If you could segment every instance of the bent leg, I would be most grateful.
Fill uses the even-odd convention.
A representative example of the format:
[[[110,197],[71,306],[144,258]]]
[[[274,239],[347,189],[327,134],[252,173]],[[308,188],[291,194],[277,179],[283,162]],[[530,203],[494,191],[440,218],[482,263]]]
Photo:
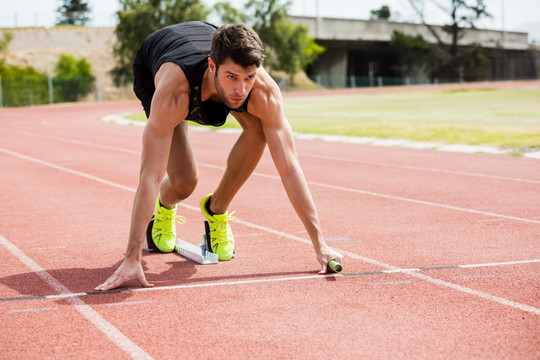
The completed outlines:
[[[225,172],[220,182],[211,199],[210,207],[213,212],[219,214],[226,212],[230,203],[238,191],[252,173],[259,161],[264,151],[266,140],[260,120],[246,113],[242,113],[235,116],[242,127],[243,131],[233,147],[229,155]]]
[[[182,121],[174,130],[170,153],[167,168],[167,176],[163,179],[160,189],[160,200],[163,205],[168,208],[173,208],[176,204],[185,199],[194,191],[198,181],[198,170],[194,154],[189,141],[188,130],[188,125],[187,121]]]

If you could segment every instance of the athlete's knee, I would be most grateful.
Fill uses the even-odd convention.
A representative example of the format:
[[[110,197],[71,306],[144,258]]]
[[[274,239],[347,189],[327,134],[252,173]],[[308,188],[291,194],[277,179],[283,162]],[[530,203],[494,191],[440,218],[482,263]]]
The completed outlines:
[[[177,177],[169,177],[169,181],[171,186],[172,191],[175,193],[176,197],[180,199],[184,199],[191,195],[195,189],[197,185],[199,177],[197,172],[195,172],[190,174],[186,174],[180,177],[176,176]]]

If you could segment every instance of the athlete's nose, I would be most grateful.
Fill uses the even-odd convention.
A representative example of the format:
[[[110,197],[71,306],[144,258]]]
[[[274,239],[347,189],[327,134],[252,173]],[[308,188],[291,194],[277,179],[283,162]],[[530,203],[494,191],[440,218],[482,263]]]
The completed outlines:
[[[239,81],[234,90],[235,91],[235,95],[239,96],[243,96],[245,92],[245,86],[243,82],[241,81]]]

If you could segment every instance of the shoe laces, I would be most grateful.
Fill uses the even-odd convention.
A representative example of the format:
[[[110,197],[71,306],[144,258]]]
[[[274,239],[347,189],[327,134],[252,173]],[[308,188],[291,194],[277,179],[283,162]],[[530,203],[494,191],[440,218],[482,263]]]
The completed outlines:
[[[229,221],[237,221],[238,219],[234,216],[232,215],[236,212],[233,212],[222,219],[221,219],[212,223],[212,227],[214,228],[217,233],[217,237],[218,243],[225,243],[229,241],[228,236],[227,230],[228,228],[227,226]]]
[[[175,223],[181,224],[185,224],[186,218],[182,216],[174,214],[168,214],[160,213],[153,216],[152,220],[159,220],[162,225],[160,228],[165,235],[174,235],[174,229]]]

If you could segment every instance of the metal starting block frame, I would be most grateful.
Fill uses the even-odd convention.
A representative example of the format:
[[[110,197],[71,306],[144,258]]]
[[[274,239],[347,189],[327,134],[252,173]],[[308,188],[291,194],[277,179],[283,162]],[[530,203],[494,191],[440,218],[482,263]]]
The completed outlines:
[[[198,246],[185,241],[178,238],[176,244],[175,248],[175,252],[182,256],[183,256],[200,264],[206,265],[207,264],[216,264],[219,262],[218,255],[208,251],[206,239],[206,234],[202,234],[202,242]]]

